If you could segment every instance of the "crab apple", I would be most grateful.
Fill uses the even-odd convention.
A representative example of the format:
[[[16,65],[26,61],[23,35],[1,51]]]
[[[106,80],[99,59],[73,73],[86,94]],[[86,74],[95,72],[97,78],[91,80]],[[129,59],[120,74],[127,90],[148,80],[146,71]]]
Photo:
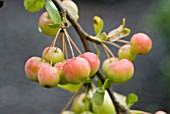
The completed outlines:
[[[67,80],[66,80],[62,71],[63,67],[63,66],[65,62],[59,62],[57,63],[53,66],[59,69],[59,72],[60,80],[59,84],[63,85],[68,84]]]
[[[88,95],[85,93],[80,94],[78,97],[77,96],[73,103],[72,108],[73,111],[78,114],[84,111],[90,111],[91,102],[89,97],[88,99]]]
[[[162,111],[158,111],[154,114],[168,114],[166,112]]]
[[[118,60],[116,57],[112,58],[114,57],[110,58],[109,58],[103,61],[102,68],[102,70],[106,76],[107,75],[107,71],[109,70],[107,70],[109,65],[114,62],[117,62]]]
[[[70,111],[64,111],[60,114],[76,114],[74,112]]]
[[[146,54],[151,50],[152,46],[152,42],[149,36],[143,33],[136,33],[138,34],[134,34],[131,39],[130,41],[131,47],[130,49],[132,53],[139,54]]]
[[[49,63],[45,62],[46,61],[41,61],[41,58],[39,57],[32,57],[26,61],[25,67],[25,71],[27,78],[33,81],[38,82],[38,75],[39,69],[43,66],[49,66]]]
[[[130,51],[131,45],[130,44],[126,44],[122,46],[118,51],[118,56],[119,60],[123,59],[127,59],[131,61],[133,61],[135,59],[136,55],[137,54],[135,54]]]
[[[72,84],[78,84],[82,82],[84,80],[89,77],[91,69],[89,64],[87,60],[83,58],[77,57],[75,57],[69,60],[63,65],[63,70],[62,68],[64,76],[67,81]]]
[[[75,20],[78,20],[79,17],[78,12],[78,8],[76,4],[71,0],[64,0],[61,2],[63,6],[70,14]]]
[[[100,106],[96,105],[93,101],[92,106],[92,110],[94,113],[95,114],[116,114],[115,108],[109,95],[107,91],[105,91],[104,100],[103,104]]]
[[[89,62],[91,69],[90,76],[92,76],[96,73],[99,68],[100,64],[100,60],[98,56],[95,54],[91,52],[85,52],[84,54],[80,55],[80,57],[85,59]]]
[[[44,66],[43,68],[42,66],[38,73],[38,79],[41,86],[48,88],[52,88],[56,86],[57,86],[58,82],[59,84],[60,79],[58,69],[56,67],[48,66]]]
[[[110,80],[111,81],[117,84],[121,84],[126,82],[131,79],[134,73],[134,66],[132,62],[127,59],[123,59],[119,61],[114,63],[111,63],[108,68],[107,75],[107,76]]]
[[[52,58],[52,63],[53,65],[57,63],[58,62],[62,62],[63,60],[63,53],[61,49],[56,47],[52,48],[54,47],[50,47],[50,49],[48,50],[49,47],[47,47],[43,50],[42,57],[45,55],[44,59],[48,62],[50,63],[50,62]],[[47,49],[48,51],[46,54]]]
[[[93,112],[89,111],[84,111],[79,114],[95,114]]]
[[[55,28],[53,28],[49,27],[49,24],[54,24],[54,23],[51,19],[48,13],[49,12],[45,12],[43,13],[42,13],[39,19],[39,24],[38,24],[41,31],[42,32],[47,35],[50,36],[55,36],[59,29],[59,27]]]

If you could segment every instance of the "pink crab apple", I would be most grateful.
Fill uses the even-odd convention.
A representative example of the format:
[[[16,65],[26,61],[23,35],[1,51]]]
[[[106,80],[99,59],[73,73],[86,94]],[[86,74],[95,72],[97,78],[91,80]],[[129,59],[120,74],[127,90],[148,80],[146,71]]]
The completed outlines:
[[[25,67],[25,71],[27,78],[33,81],[38,82],[38,73],[40,68],[44,66],[49,66],[49,63],[45,62],[46,61],[41,61],[41,58],[39,57],[32,57],[26,61]]]
[[[98,70],[100,65],[100,61],[99,57],[95,54],[91,52],[85,52],[84,54],[80,55],[80,57],[86,59],[89,63],[91,68],[90,77],[94,75],[97,71]]]
[[[42,66],[38,73],[38,78],[39,82],[42,87],[51,88],[52,88],[56,87],[60,80],[59,73],[58,69],[56,67],[48,66],[44,66],[43,68]]]
[[[107,70],[109,65],[114,62],[117,62],[118,60],[116,57],[112,58],[114,57],[110,58],[109,58],[103,61],[102,68],[103,73],[106,75],[107,75],[107,71],[109,70]]]
[[[48,49],[50,47],[47,47],[43,50],[42,57],[45,55],[44,59],[48,62],[50,63],[52,58],[52,63],[53,65],[57,63],[58,62],[62,62],[63,60],[63,53],[61,49],[56,47],[52,48],[51,46],[49,50]],[[47,54],[46,52],[47,50],[48,50]],[[46,55],[44,54],[46,53]],[[52,57],[53,55],[53,59]]]
[[[110,80],[111,81],[117,84],[121,84],[126,82],[131,79],[134,73],[134,67],[132,62],[126,59],[123,59],[119,61],[114,63],[111,63],[108,68],[107,75],[107,76]]]
[[[132,53],[137,54],[146,54],[151,50],[152,46],[152,42],[149,36],[143,33],[136,33],[138,34],[134,34],[131,39],[130,41],[131,47],[130,49]]]
[[[39,20],[39,24],[38,24],[41,31],[43,33],[49,36],[55,36],[59,29],[59,27],[55,28],[53,28],[49,27],[49,24],[54,24],[54,23],[51,19],[48,13],[49,12],[43,12],[40,17]]]
[[[130,51],[131,45],[130,44],[126,44],[122,46],[118,51],[118,56],[119,60],[123,59],[127,59],[131,61],[133,61],[135,59],[136,55],[137,54],[135,54]]]
[[[77,114],[79,114],[84,111],[90,111],[90,104],[91,106],[90,98],[86,97],[89,96],[85,93],[80,94],[79,97],[78,95],[74,101],[71,109]]]
[[[84,80],[89,77],[91,69],[89,64],[87,60],[83,58],[77,57],[75,57],[69,60],[63,65],[63,70],[62,68],[64,76],[67,81],[72,84],[78,84],[82,82]]]
[[[59,72],[60,80],[59,84],[63,85],[68,84],[68,83],[64,76],[62,69],[63,69],[63,64],[64,66],[65,62],[59,62],[57,63],[53,66],[59,69]]]

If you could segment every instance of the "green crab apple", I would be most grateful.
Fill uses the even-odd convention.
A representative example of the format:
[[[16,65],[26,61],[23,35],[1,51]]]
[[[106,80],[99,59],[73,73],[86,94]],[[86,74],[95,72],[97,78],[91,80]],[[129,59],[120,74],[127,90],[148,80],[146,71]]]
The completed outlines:
[[[131,47],[130,49],[132,53],[137,54],[146,54],[151,50],[152,46],[152,42],[149,36],[143,33],[136,33],[138,34],[134,34],[131,39],[130,41]]]
[[[79,114],[95,114],[93,112],[89,111],[84,111]]]
[[[54,23],[51,19],[48,13],[49,12],[45,12],[43,13],[42,13],[39,19],[39,25],[38,23],[41,32],[49,36],[55,36],[59,29],[59,27],[55,28],[53,28],[49,27],[49,24],[54,24]]]
[[[79,17],[78,12],[78,8],[76,4],[71,0],[64,0],[61,2],[63,6],[70,14],[75,20],[78,20]]]
[[[116,57],[112,58],[114,57],[110,58],[109,58],[103,61],[102,68],[103,73],[106,75],[107,75],[107,71],[109,70],[107,70],[109,65],[114,62],[117,62],[118,60]]]
[[[111,63],[108,68],[107,75],[107,76],[110,80],[111,81],[117,84],[121,84],[126,82],[131,79],[134,73],[134,67],[132,62],[127,59],[123,59],[119,61],[114,63]]]
[[[87,52],[79,56],[82,58],[86,59],[89,63],[91,68],[90,77],[94,75],[97,71],[98,70],[100,65],[100,61],[99,57],[95,54],[91,52]]]
[[[25,67],[25,71],[27,78],[33,81],[38,82],[38,73],[41,67],[44,66],[49,66],[49,63],[45,62],[46,61],[41,61],[41,58],[39,57],[32,57],[26,61]]]
[[[44,59],[48,62],[50,63],[50,62],[52,58],[52,63],[53,65],[57,63],[58,62],[62,62],[63,60],[63,53],[61,49],[56,47],[52,48],[54,47],[50,47],[50,49],[48,50],[49,47],[47,47],[43,50],[42,57],[45,55]],[[47,49],[48,51],[46,54]]]
[[[90,98],[87,97],[89,96],[85,93],[80,94],[77,98],[76,96],[76,99],[74,101],[71,109],[76,113],[79,114],[84,111],[90,111],[91,101],[90,103]]]
[[[45,67],[41,67],[38,73],[38,78],[39,82],[42,87],[51,88],[52,88],[56,87],[60,80],[60,78],[58,70],[56,67],[48,66],[43,66]]]
[[[135,59],[136,55],[137,54],[135,54],[130,51],[131,45],[130,44],[126,44],[122,46],[118,51],[118,56],[119,60],[123,59],[127,59],[131,61],[133,61]]]
[[[83,58],[77,57],[75,57],[67,61],[66,62],[63,66],[63,69],[62,70],[65,78],[69,83],[74,84],[79,84],[84,80],[89,77],[91,70],[90,66],[87,60]]]
[[[116,114],[115,108],[109,95],[107,91],[105,91],[104,100],[103,104],[100,106],[96,105],[93,101],[92,106],[92,110],[94,113],[95,114]]]
[[[74,112],[70,111],[66,110],[68,111],[64,111],[60,114],[76,114]]]

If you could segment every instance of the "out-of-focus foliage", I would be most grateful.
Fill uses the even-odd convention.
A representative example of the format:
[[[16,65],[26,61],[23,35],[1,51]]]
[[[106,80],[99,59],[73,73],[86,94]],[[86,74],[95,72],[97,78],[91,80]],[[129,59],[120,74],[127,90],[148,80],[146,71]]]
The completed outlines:
[[[169,39],[170,35],[170,0],[164,0],[160,1],[157,2],[159,2],[157,6],[155,6],[155,8],[153,18],[153,22],[154,26],[162,32],[166,37],[166,41],[169,45],[170,41],[170,37]],[[170,44],[168,47],[170,48]]]

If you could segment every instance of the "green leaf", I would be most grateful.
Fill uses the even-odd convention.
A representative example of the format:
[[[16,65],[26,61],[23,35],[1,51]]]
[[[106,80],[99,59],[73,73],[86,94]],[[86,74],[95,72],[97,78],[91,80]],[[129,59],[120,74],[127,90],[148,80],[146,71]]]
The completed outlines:
[[[102,42],[103,41],[107,40],[107,34],[104,32],[100,34],[99,38]]]
[[[99,79],[101,78],[95,78],[95,79],[97,83],[97,87],[101,87],[102,89],[103,84],[101,80]]]
[[[114,29],[108,33],[107,40],[111,41],[112,42],[113,42],[121,38],[125,37],[130,34],[130,29],[126,28],[125,27],[125,20],[126,22],[125,18],[124,18],[121,25],[115,29]]]
[[[88,78],[84,80],[83,79],[83,84],[90,83],[92,82],[92,79]]]
[[[53,2],[50,0],[44,0],[45,2],[45,7],[48,12],[50,16],[50,17],[55,24],[60,24],[61,23],[61,19],[60,14],[58,10],[55,6]]]
[[[49,27],[54,28],[56,28],[60,26],[60,24],[49,24]]]
[[[96,105],[101,106],[103,104],[104,100],[105,90],[104,90],[101,88],[97,88],[96,92],[93,94],[92,100]]]
[[[96,16],[95,15],[93,19],[94,21],[94,29],[96,36],[100,35],[100,34],[103,29],[103,21],[100,17]]]
[[[127,108],[128,106],[130,108],[134,103],[138,102],[138,96],[136,94],[132,93],[128,95],[126,99]]]
[[[107,78],[104,83],[102,87],[104,90],[105,90],[111,86],[111,83],[109,79]]]
[[[58,84],[58,88],[59,87],[70,92],[77,92],[82,85],[83,84],[74,85],[76,84],[70,84],[62,85]]]
[[[25,9],[29,12],[36,12],[40,10],[44,7],[44,1],[42,0],[24,0],[24,5]]]

